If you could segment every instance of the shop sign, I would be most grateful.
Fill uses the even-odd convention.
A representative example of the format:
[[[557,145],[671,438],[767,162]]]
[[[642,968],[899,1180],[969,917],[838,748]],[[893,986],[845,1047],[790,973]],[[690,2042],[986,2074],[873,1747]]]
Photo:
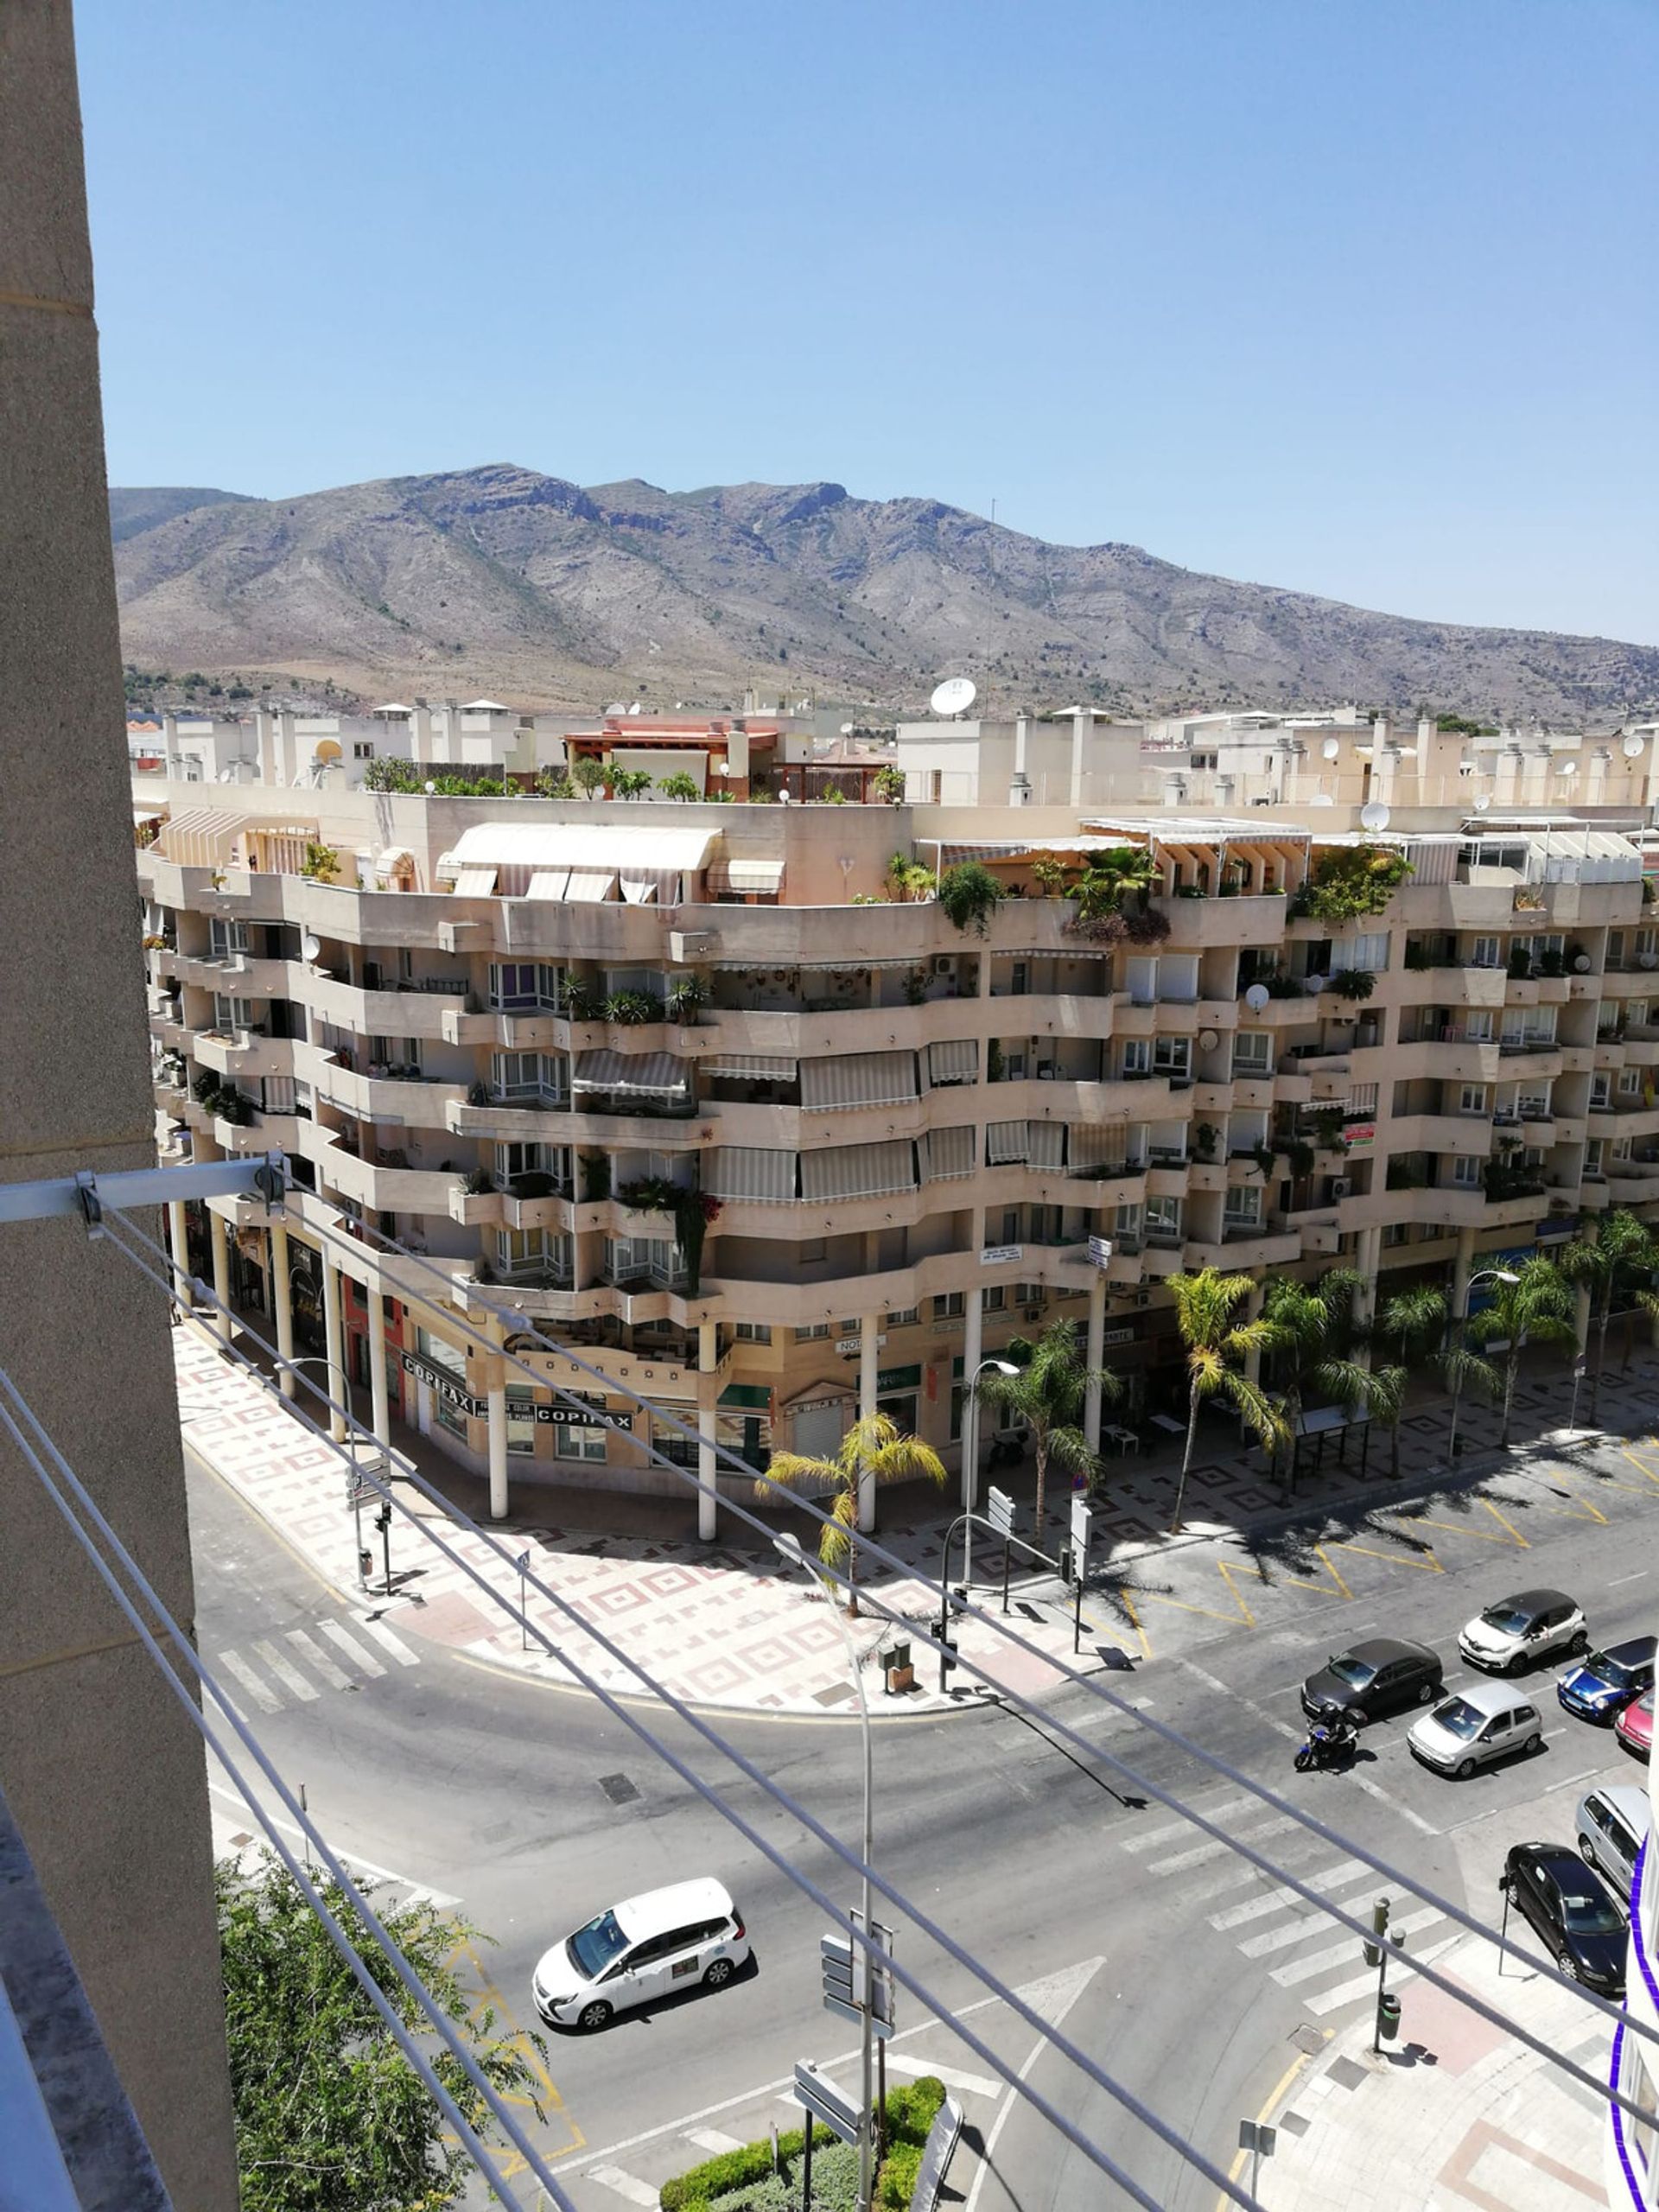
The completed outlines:
[[[984,1248],[980,1252],[980,1263],[989,1266],[1018,1262],[1023,1257],[1023,1246],[1016,1244]]]
[[[412,1353],[405,1351],[402,1356],[402,1366],[404,1372],[426,1383],[447,1403],[473,1418],[484,1418],[487,1412],[486,1402],[472,1395],[442,1369]]]
[[[1090,1236],[1088,1241],[1089,1259],[1092,1266],[1098,1269],[1107,1268],[1113,1256],[1114,1243],[1111,1238],[1100,1236]]]
[[[604,1397],[588,1394],[573,1394],[579,1402],[573,1404],[564,1398],[548,1404],[537,1403],[534,1408],[534,1418],[537,1424],[556,1426],[602,1426],[626,1429],[632,1427],[632,1410],[626,1408],[612,1414]]]
[[[908,1391],[918,1389],[921,1380],[921,1367],[918,1363],[885,1370],[878,1370],[876,1384],[878,1393]]]
[[[837,1354],[842,1356],[852,1356],[861,1352],[862,1338],[855,1336],[836,1340],[835,1349]],[[885,1332],[876,1335],[875,1343],[878,1349],[886,1345],[888,1339]]]
[[[1343,1142],[1347,1151],[1370,1150],[1375,1143],[1376,1129],[1374,1122],[1348,1123],[1343,1133]]]

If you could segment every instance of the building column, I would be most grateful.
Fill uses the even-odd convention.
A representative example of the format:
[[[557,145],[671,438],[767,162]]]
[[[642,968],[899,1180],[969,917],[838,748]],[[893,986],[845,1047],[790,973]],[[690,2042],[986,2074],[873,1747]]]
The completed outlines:
[[[281,1360],[291,1363],[294,1357],[293,1319],[289,1281],[290,1261],[287,1226],[280,1221],[272,1221],[270,1230],[270,1275],[277,1352]],[[278,1386],[283,1398],[292,1401],[296,1394],[297,1378],[289,1367],[278,1370]]]
[[[1245,1319],[1247,1323],[1260,1319],[1265,1299],[1265,1284],[1259,1280],[1254,1283],[1245,1303]],[[1259,1349],[1253,1349],[1246,1353],[1244,1360],[1244,1373],[1247,1380],[1254,1386],[1260,1386],[1262,1354]]]
[[[713,1541],[717,1535],[718,1493],[715,1461],[718,1343],[717,1324],[702,1320],[698,1325],[697,1419],[698,1441],[698,1507],[697,1532],[700,1541]]]
[[[175,1268],[175,1287],[178,1304],[187,1310],[193,1303],[186,1211],[183,1201],[169,1201],[167,1209],[170,1254]]]
[[[873,1416],[877,1409],[877,1380],[880,1356],[880,1314],[865,1314],[860,1320],[860,1363],[859,1410],[861,1421]],[[876,1525],[875,1484],[873,1474],[861,1467],[858,1484],[857,1528],[862,1533],[873,1533]]]
[[[377,1442],[389,1451],[389,1411],[385,1352],[385,1302],[381,1291],[372,1283],[367,1288],[372,1404],[371,1422]]]
[[[340,1299],[340,1294],[339,1273],[326,1247],[321,1253],[321,1300],[324,1315],[329,1398],[333,1402],[328,1411],[329,1434],[335,1442],[345,1441],[348,1430],[341,1408],[345,1405],[347,1383],[344,1363]]]
[[[1097,1376],[1103,1363],[1103,1343],[1107,1292],[1105,1270],[1095,1269],[1090,1285],[1086,1342],[1086,1365],[1091,1376]],[[1085,1389],[1084,1433],[1090,1450],[1098,1454],[1102,1413],[1102,1389],[1098,1381],[1090,1381]]]
[[[961,1509],[965,1511],[978,1510],[978,1462],[982,1443],[980,1410],[976,1404],[970,1405],[967,1393],[982,1358],[983,1313],[977,1287],[971,1287],[965,1296],[963,1345],[963,1384],[964,1392],[961,1428]]]
[[[1472,1225],[1459,1229],[1449,1321],[1455,1344],[1458,1324],[1465,1313],[1474,1258],[1475,1230]]]
[[[1592,1310],[1592,1293],[1589,1283],[1581,1281],[1575,1286],[1575,1306],[1574,1326],[1578,1357],[1583,1359],[1587,1351]]]
[[[501,1521],[508,1516],[509,1504],[506,1395],[505,1370],[498,1353],[491,1360],[493,1378],[486,1389],[489,1509],[492,1520]]]
[[[227,1233],[223,1217],[210,1205],[208,1211],[212,1250],[213,1290],[218,1304],[213,1320],[214,1331],[222,1344],[229,1346],[232,1337],[232,1321],[230,1311],[232,1291]]]
[[[1381,1251],[1381,1226],[1359,1230],[1356,1256],[1356,1270],[1363,1280],[1353,1300],[1353,1316],[1360,1330],[1368,1330],[1375,1319]],[[1355,1357],[1359,1363],[1370,1367],[1371,1356],[1370,1346],[1363,1342],[1356,1348]]]

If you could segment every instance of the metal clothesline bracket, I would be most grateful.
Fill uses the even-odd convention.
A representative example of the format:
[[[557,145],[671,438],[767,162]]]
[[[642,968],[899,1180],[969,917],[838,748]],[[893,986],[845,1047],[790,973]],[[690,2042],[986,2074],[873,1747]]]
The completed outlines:
[[[61,1217],[79,1217],[92,1238],[105,1235],[104,1214],[210,1197],[239,1196],[255,1198],[274,1210],[280,1210],[288,1180],[285,1156],[279,1149],[262,1156],[104,1173],[85,1169],[72,1176],[31,1182],[0,1183],[0,1224]]]

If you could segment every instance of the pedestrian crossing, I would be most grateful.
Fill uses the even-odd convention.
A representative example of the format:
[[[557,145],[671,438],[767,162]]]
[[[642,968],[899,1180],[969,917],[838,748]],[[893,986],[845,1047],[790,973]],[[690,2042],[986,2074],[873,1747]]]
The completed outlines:
[[[1119,1845],[1150,1878],[1176,1881],[1183,1898],[1246,1960],[1259,1963],[1265,1979],[1294,1994],[1315,2018],[1376,1997],[1376,1970],[1363,1968],[1359,1939],[1287,1882],[1274,1882],[1220,1840],[1205,1837],[1191,1821],[1182,1819],[1129,1830]],[[1227,1828],[1231,1839],[1255,1845],[1317,1897],[1364,1917],[1370,1894],[1389,1885],[1358,1858],[1333,1855],[1330,1846],[1288,1815],[1252,1819],[1266,1810],[1256,1796],[1236,1792],[1192,1800],[1195,1813]],[[1414,1978],[1418,1964],[1433,1962],[1462,1940],[1463,1931],[1433,1905],[1416,1906],[1408,1895],[1389,1930],[1407,1939],[1403,1951],[1389,1966],[1389,1986],[1393,1989]]]
[[[212,1654],[212,1662],[245,1719],[252,1711],[266,1715],[315,1703],[328,1694],[353,1691],[397,1669],[419,1665],[417,1652],[383,1621],[355,1615],[349,1624],[337,1619],[317,1620],[306,1629],[293,1629],[250,1639],[245,1647],[226,1647]]]

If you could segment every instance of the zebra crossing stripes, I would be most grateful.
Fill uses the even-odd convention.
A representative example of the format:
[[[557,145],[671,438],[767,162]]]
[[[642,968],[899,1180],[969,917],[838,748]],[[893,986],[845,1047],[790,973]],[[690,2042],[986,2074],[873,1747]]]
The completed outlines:
[[[1271,1979],[1281,1986],[1292,1987],[1337,1965],[1352,1964],[1357,1938],[1344,1930],[1340,1941],[1271,1971]],[[1425,1907],[1421,1910],[1389,1921],[1389,1936],[1409,1936],[1443,1919],[1437,1907]]]
[[[350,1627],[333,1618],[315,1621],[307,1629],[293,1629],[253,1640],[245,1649],[225,1648],[214,1654],[217,1665],[240,1687],[245,1700],[264,1715],[318,1701],[328,1693],[351,1692],[389,1674],[388,1660],[403,1669],[419,1665],[418,1654],[384,1623],[357,1618]]]
[[[372,1617],[359,1617],[358,1625],[378,1642],[401,1666],[412,1667],[418,1664],[417,1656],[386,1624]]]
[[[329,1620],[317,1623],[320,1631],[334,1643],[361,1674],[369,1678],[383,1677],[387,1669],[363,1643],[338,1622]]]
[[[1183,1818],[1149,1829],[1141,1830],[1121,1840],[1121,1848],[1132,1854],[1139,1854],[1175,1838],[1192,1835],[1194,1832],[1192,1821]],[[1201,1808],[1208,1819],[1217,1821],[1259,1802],[1254,1796],[1245,1793],[1225,1798],[1214,1805]]]
[[[1281,1885],[1254,1898],[1208,1916],[1208,1924],[1220,1932],[1264,1916],[1298,1898],[1299,1891],[1288,1885]],[[1363,1878],[1371,1869],[1362,1860],[1350,1858],[1306,1879],[1304,1886],[1323,1895],[1330,1895]]]
[[[340,1690],[352,1688],[352,1680],[306,1631],[299,1630],[287,1631],[287,1638],[315,1673],[332,1688]]]
[[[232,1675],[253,1702],[267,1713],[273,1713],[282,1709],[282,1701],[236,1650],[228,1649],[216,1654],[220,1664]]]
[[[255,1641],[252,1646],[253,1653],[290,1693],[302,1702],[315,1700],[321,1694],[315,1685],[292,1664],[270,1638]]]

